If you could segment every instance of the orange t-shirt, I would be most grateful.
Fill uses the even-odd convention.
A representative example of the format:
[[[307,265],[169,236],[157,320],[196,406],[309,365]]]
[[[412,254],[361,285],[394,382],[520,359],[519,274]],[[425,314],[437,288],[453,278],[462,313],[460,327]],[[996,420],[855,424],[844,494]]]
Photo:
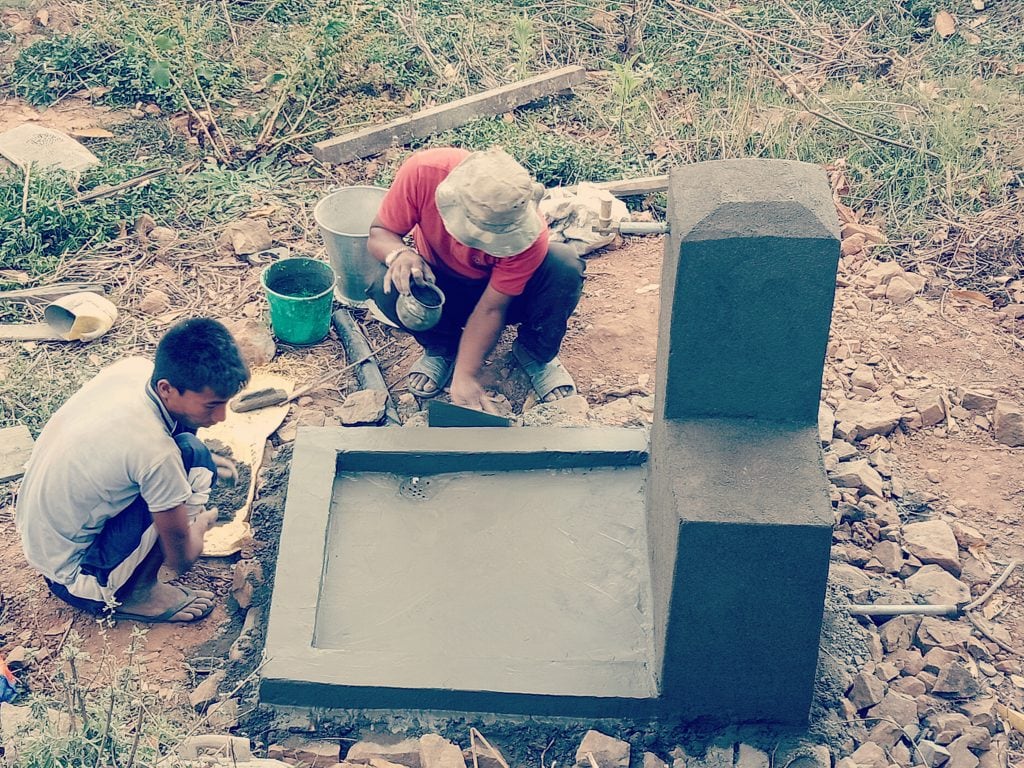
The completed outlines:
[[[481,280],[489,278],[489,286],[506,296],[518,296],[546,256],[548,249],[548,230],[546,225],[538,238],[524,251],[510,257],[497,258],[460,243],[447,232],[435,201],[435,190],[453,168],[470,153],[465,149],[439,148],[420,151],[410,156],[399,169],[392,185],[382,201],[378,214],[379,222],[389,230],[403,236],[411,231],[417,251],[432,265],[441,264],[457,274],[467,278]]]

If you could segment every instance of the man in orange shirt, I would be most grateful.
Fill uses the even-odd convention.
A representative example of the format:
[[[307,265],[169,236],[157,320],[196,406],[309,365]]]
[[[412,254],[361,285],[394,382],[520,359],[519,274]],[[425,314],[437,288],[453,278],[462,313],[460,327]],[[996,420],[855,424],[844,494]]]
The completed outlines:
[[[511,156],[497,148],[472,153],[463,149],[445,148],[416,152],[402,164],[369,230],[368,252],[387,267],[386,275],[367,291],[382,312],[401,327],[395,305],[398,294],[409,294],[411,283],[435,282],[446,297],[438,324],[426,331],[410,331],[425,351],[409,373],[410,392],[420,397],[433,397],[451,380],[450,392],[452,403],[491,412],[494,407],[479,382],[480,370],[506,324],[520,323],[513,353],[526,372],[539,399],[548,402],[575,393],[575,384],[557,356],[570,317],[581,296],[585,264],[570,247],[548,241],[548,226],[536,208],[544,189]],[[414,246],[406,245],[403,238],[411,233]]]

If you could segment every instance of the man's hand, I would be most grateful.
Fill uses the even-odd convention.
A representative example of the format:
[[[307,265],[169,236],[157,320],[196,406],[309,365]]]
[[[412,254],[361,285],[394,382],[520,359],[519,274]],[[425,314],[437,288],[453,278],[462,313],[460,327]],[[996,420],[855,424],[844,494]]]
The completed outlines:
[[[210,508],[205,508],[199,512],[190,525],[200,527],[199,534],[202,535],[211,528],[217,522],[218,516],[218,510],[215,506]]]
[[[408,248],[399,253],[392,262],[385,275],[383,282],[383,290],[385,294],[389,294],[393,285],[400,294],[409,294],[411,290],[411,285],[413,281],[421,285],[427,282],[434,282],[435,278],[431,268],[421,256],[412,249]]]
[[[237,467],[234,461],[226,457],[216,453],[211,453],[217,472],[218,479],[233,486],[238,482],[238,474]]]
[[[453,404],[497,415],[497,408],[491,398],[475,378],[468,376],[454,376],[450,386],[451,400]]]

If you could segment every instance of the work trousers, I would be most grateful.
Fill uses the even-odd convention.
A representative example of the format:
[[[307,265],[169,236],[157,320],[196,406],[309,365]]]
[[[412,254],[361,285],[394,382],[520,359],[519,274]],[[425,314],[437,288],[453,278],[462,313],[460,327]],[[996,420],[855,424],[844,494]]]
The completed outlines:
[[[547,363],[556,356],[566,332],[568,319],[576,308],[581,295],[586,264],[571,248],[561,243],[551,243],[545,259],[527,283],[523,293],[511,301],[506,317],[507,325],[519,324],[518,341],[538,362]],[[473,280],[459,275],[442,265],[430,265],[436,277],[436,283],[445,296],[441,320],[432,328],[425,331],[409,331],[427,353],[451,358],[455,358],[463,329],[488,284],[487,280]],[[394,308],[399,294],[393,288],[390,294],[384,294],[382,277],[367,289],[367,294],[387,318],[405,331]]]

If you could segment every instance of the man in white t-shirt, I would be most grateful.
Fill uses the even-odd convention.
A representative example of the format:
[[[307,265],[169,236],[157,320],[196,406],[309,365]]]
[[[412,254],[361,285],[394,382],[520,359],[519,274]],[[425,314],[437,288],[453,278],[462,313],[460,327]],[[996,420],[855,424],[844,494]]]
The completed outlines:
[[[71,397],[50,419],[37,438],[18,496],[15,519],[28,563],[42,574],[53,593],[74,606],[97,614],[110,610],[115,618],[143,621],[192,621],[206,616],[213,608],[213,593],[160,582],[157,577],[161,563],[180,574],[188,570],[202,553],[204,534],[216,519],[216,510],[204,508],[219,474],[226,477],[234,470],[229,460],[214,455],[195,435],[196,430],[224,420],[227,401],[245,385],[249,374],[232,336],[223,325],[213,319],[197,318],[177,323],[159,342],[154,363],[142,358],[126,358],[106,368]]]

